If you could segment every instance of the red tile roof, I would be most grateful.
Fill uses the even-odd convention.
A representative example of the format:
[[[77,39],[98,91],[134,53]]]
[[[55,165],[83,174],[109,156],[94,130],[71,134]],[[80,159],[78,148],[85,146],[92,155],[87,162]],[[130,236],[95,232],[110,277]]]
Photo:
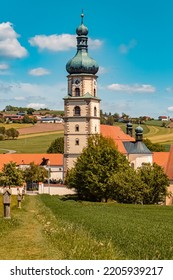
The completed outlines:
[[[28,165],[32,162],[39,165],[41,164],[43,158],[47,159],[51,162],[50,163],[51,166],[56,165],[62,166],[63,164],[63,155],[61,154],[1,154],[0,161],[0,170],[2,169],[3,165],[9,163],[10,161],[16,163],[16,165]]]
[[[173,146],[172,144],[169,152],[154,152],[153,155],[153,162],[157,163],[158,165],[162,166],[165,172],[169,178],[169,179],[173,179]]]
[[[163,167],[164,171],[166,172],[168,162],[169,156],[170,153],[168,152],[153,152],[153,162]]]
[[[121,128],[118,126],[101,125],[100,127],[101,133],[104,137],[109,137],[113,139],[118,149],[121,153],[126,154],[127,152],[123,144],[123,141],[132,141],[136,140],[132,137],[123,132]]]

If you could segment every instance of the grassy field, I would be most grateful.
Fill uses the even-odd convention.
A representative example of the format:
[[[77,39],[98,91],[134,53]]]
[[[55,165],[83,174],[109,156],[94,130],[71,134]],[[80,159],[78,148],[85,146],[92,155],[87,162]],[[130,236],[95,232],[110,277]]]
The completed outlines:
[[[3,149],[14,150],[17,152],[15,153],[46,153],[46,152],[52,141],[53,141],[58,137],[64,136],[63,135],[61,131],[59,132],[49,132],[38,134],[32,135],[21,136],[21,138],[14,140],[9,140],[1,141],[0,144],[0,152],[2,153],[4,152]]]
[[[77,202],[73,200],[61,200],[56,196],[40,195],[38,196],[27,196],[22,204],[22,209],[17,209],[16,204],[16,197],[13,197],[13,203],[11,213],[12,220],[5,220],[0,217],[0,240],[1,244],[0,259],[104,259],[166,259],[172,260],[173,258],[172,213],[172,207],[160,206],[125,205],[112,203],[105,204],[101,203]],[[2,206],[0,203],[0,213],[2,216]]]
[[[173,128],[161,127],[162,122],[158,121],[149,121],[151,122],[146,122],[146,124],[141,124],[141,126],[143,129],[144,134],[143,137],[146,138],[150,139],[153,143],[157,143],[165,145],[168,145],[173,144]],[[122,123],[115,123],[115,125],[117,125],[121,127],[124,132],[126,132],[126,124]],[[135,136],[135,128],[139,125],[137,124],[133,124],[133,129],[134,133],[133,133]]]

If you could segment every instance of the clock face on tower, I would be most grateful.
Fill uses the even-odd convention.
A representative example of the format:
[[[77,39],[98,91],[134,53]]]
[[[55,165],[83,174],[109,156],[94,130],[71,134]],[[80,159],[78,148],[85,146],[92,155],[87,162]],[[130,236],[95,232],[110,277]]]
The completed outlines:
[[[79,79],[75,79],[74,83],[77,85],[81,82],[80,81]]]

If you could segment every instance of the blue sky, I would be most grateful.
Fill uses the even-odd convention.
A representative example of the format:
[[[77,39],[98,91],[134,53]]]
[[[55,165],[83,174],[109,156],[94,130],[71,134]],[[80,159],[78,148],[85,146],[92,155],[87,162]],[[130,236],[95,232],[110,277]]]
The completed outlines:
[[[84,24],[89,28],[89,54],[96,60],[100,67],[98,82],[98,90],[101,100],[101,108],[104,112],[119,113],[123,112],[133,117],[146,115],[157,118],[160,114],[173,117],[173,0],[109,0],[105,1],[93,0],[68,0],[64,1],[52,0],[28,0],[10,0],[1,2],[0,31],[0,109],[4,109],[6,105],[40,108],[44,107],[63,110],[63,98],[67,93],[67,73],[65,68],[66,62],[76,54],[76,28],[80,23],[80,16],[82,8],[84,9]]]

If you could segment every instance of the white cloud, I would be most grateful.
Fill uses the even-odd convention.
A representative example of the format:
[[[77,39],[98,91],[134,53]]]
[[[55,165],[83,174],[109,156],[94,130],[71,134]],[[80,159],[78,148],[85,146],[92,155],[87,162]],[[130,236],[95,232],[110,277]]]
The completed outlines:
[[[35,109],[46,108],[46,104],[38,103],[31,103],[27,105],[27,108],[34,108]]]
[[[41,67],[37,68],[36,68],[29,71],[29,74],[35,76],[40,76],[49,75],[50,73],[51,72],[46,69]]]
[[[6,105],[11,104],[9,105],[16,106],[27,107],[27,105],[30,106],[31,102],[35,107],[37,106],[41,106],[53,109],[63,109],[63,97],[67,95],[67,87],[66,83],[60,83],[47,85],[47,84],[25,83],[20,82],[16,83],[11,82],[4,82],[0,81],[0,90],[1,94],[0,99],[0,110],[4,109]]]
[[[101,47],[103,43],[104,42],[98,39],[92,40],[94,39],[89,38],[88,40],[88,44],[90,49],[96,49]]]
[[[1,63],[0,66],[0,70],[5,70],[9,69],[9,65],[5,63]]]
[[[17,39],[19,36],[15,31],[13,28],[13,27],[12,23],[8,22],[5,22],[0,24],[0,57],[17,58],[21,58],[26,56],[27,54],[27,50],[23,47],[22,47]]]
[[[173,110],[173,106],[171,106],[167,108],[167,110],[172,112]]]
[[[55,52],[62,51],[67,51],[71,49],[76,47],[76,35],[64,34],[58,35],[54,34],[52,35],[47,36],[45,35],[36,35],[36,36],[29,39],[29,43],[33,46],[38,47],[40,51],[47,50]],[[89,44],[92,49],[98,48],[102,45],[102,41],[97,39],[93,40],[89,38]]]
[[[121,44],[119,47],[119,49],[120,53],[125,54],[126,54],[137,45],[137,41],[134,39],[133,39],[127,44]]]
[[[155,87],[151,86],[153,85],[143,84],[135,84],[131,85],[125,84],[112,84],[108,86],[109,91],[110,90],[122,92],[127,92],[131,93],[140,92],[147,92],[152,93],[156,91]]]
[[[39,50],[43,50],[46,49],[52,51],[56,51],[54,52],[68,50],[76,45],[75,44],[75,37],[76,36],[67,34],[57,35],[55,34],[53,35],[48,36],[44,35],[37,35],[29,40],[29,43],[33,46],[35,46],[39,48]]]

